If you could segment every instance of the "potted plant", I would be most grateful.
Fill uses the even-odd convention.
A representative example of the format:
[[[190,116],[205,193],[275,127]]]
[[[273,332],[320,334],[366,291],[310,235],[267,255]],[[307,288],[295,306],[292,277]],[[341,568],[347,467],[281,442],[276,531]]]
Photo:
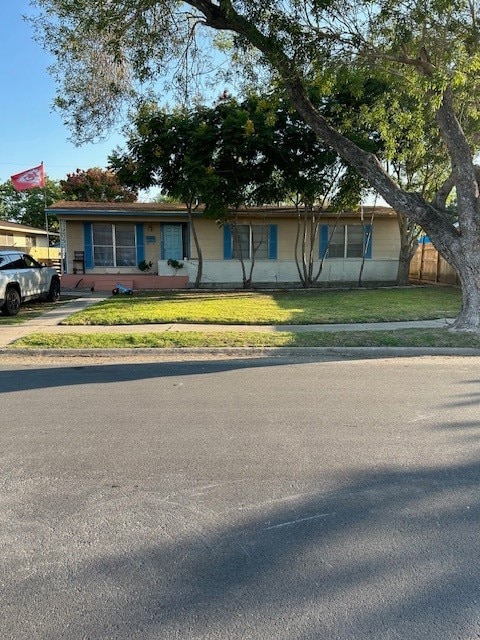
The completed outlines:
[[[184,267],[183,263],[171,258],[169,260],[168,258],[167,264],[174,269],[175,275],[177,275],[178,270]]]
[[[143,260],[139,262],[138,267],[141,271],[146,273],[150,272],[153,266],[153,262],[151,261],[147,262],[144,260]]]

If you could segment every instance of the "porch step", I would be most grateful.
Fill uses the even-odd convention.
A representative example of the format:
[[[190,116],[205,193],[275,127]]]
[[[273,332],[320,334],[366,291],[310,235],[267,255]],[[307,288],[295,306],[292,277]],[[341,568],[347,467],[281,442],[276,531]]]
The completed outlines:
[[[106,275],[101,274],[97,275],[89,274],[84,275],[78,274],[64,274],[62,277],[62,288],[67,289],[73,289],[103,291],[111,292],[115,286],[119,283],[126,287],[136,290],[182,289],[188,287],[188,276],[178,276],[136,275],[128,274],[124,277],[122,274]]]
[[[92,284],[90,288],[92,288],[97,291],[110,291],[118,285],[116,284],[121,284],[123,286],[128,288],[133,289],[133,279],[129,278],[124,278],[116,276],[96,276],[92,280]]]

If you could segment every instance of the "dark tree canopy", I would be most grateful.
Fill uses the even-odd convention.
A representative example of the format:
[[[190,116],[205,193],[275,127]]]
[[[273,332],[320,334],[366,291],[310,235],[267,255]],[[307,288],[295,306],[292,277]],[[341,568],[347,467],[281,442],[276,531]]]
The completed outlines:
[[[66,179],[59,181],[66,200],[98,202],[133,202],[137,200],[137,191],[120,183],[118,178],[115,173],[109,170],[104,170],[100,168],[92,168],[85,170],[77,169],[74,173],[68,174]]]

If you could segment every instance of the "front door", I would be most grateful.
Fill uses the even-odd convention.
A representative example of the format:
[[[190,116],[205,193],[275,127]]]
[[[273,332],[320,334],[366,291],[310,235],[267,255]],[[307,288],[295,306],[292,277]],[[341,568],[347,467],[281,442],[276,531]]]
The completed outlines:
[[[164,224],[162,227],[162,260],[174,259],[179,261],[183,259],[183,251],[182,228],[181,224]]]

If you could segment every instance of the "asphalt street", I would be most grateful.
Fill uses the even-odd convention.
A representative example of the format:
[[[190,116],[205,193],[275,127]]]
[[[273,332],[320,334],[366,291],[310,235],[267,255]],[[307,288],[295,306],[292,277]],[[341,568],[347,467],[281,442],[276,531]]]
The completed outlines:
[[[0,544],[1,548],[0,637],[5,640],[206,639],[466,640],[480,637],[480,371],[478,358],[453,357],[370,358],[333,356],[305,361],[285,358],[164,361],[141,358],[0,359],[1,430]]]

